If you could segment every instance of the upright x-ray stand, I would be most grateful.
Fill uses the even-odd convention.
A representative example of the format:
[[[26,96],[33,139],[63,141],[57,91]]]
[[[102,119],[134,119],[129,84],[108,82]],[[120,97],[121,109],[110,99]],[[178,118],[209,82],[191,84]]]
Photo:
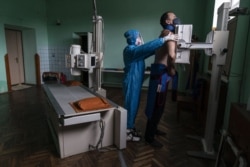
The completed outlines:
[[[179,45],[181,49],[183,45],[186,49],[205,49],[207,55],[212,55],[212,66],[210,86],[209,95],[208,106],[208,110],[207,114],[206,121],[205,133],[204,138],[195,136],[187,136],[191,138],[199,140],[202,142],[204,151],[188,151],[187,153],[188,155],[203,158],[210,158],[214,159],[216,158],[213,145],[214,135],[215,126],[218,107],[219,97],[221,78],[221,70],[226,61],[227,47],[228,37],[229,33],[227,30],[227,25],[229,14],[230,3],[224,3],[218,8],[218,13],[217,30],[208,33],[206,43],[180,43]]]

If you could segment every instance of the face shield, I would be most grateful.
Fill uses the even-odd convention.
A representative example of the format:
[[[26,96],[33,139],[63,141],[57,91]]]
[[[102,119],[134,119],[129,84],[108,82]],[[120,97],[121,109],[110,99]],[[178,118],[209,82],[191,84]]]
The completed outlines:
[[[142,45],[144,44],[144,41],[142,36],[139,32],[139,34],[136,40],[136,45],[139,45],[137,46]]]
[[[143,38],[142,37],[140,33],[138,32],[140,31],[135,30],[131,29],[133,30],[129,30],[124,33],[124,37],[126,38],[128,44],[131,45],[140,45],[144,44]]]

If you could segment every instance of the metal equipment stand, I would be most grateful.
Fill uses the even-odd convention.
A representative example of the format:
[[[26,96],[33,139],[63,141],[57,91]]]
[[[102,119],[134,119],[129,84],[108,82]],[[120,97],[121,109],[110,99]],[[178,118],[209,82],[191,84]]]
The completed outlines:
[[[229,33],[227,30],[227,23],[229,15],[229,13],[230,3],[223,3],[218,9],[218,14],[217,29],[221,31],[214,31],[214,34],[212,38],[213,47],[212,48],[212,68],[211,79],[208,103],[208,108],[205,132],[204,138],[195,136],[186,136],[190,138],[201,141],[201,142],[203,146],[203,151],[188,151],[187,154],[191,156],[202,158],[211,159],[216,159],[216,156],[213,145],[214,137],[214,132],[218,107],[219,96],[221,79],[221,69],[224,64],[225,64],[227,48],[228,37]]]

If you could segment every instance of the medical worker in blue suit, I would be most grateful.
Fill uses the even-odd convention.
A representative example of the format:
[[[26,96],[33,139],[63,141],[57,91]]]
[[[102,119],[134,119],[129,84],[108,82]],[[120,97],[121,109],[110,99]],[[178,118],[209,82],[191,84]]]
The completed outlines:
[[[156,39],[151,41],[144,44],[142,38],[140,34],[137,30],[132,29],[125,32],[124,35],[126,39],[128,45],[124,48],[123,53],[123,59],[125,67],[124,68],[123,90],[124,98],[124,106],[127,111],[127,141],[140,141],[141,137],[136,130],[135,125],[135,121],[138,110],[140,99],[141,88],[143,83],[145,68],[145,59],[153,55],[154,55],[156,49],[162,46],[166,41],[171,40],[177,40],[178,37],[175,35],[167,35]]]

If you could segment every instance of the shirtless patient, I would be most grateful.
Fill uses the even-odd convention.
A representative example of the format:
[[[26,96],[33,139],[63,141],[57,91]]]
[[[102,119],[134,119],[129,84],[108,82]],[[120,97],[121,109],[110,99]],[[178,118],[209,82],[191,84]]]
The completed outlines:
[[[169,75],[175,75],[175,71],[174,64],[176,57],[176,41],[170,40],[172,41],[169,41],[165,42],[164,46],[163,46],[156,51],[155,62],[153,63],[163,64],[167,66]],[[175,15],[173,12],[167,12],[163,14],[161,18],[160,23],[164,29],[161,33],[160,37],[163,36],[170,34],[174,34],[175,32],[175,26],[178,21],[179,23],[179,20]]]
[[[166,134],[157,129],[157,127],[163,113],[165,104],[167,91],[168,87],[168,83],[172,78],[175,74],[175,68],[174,64],[176,57],[176,40],[166,41],[163,46],[156,50],[155,55],[155,60],[153,64],[151,64],[151,71],[148,91],[147,102],[145,113],[147,117],[147,122],[145,134],[145,139],[147,143],[154,147],[161,147],[164,146],[155,139],[155,135],[163,135]],[[177,18],[173,12],[166,12],[161,16],[160,23],[164,29],[159,36],[164,36],[170,33],[174,34],[175,28],[174,22]]]

